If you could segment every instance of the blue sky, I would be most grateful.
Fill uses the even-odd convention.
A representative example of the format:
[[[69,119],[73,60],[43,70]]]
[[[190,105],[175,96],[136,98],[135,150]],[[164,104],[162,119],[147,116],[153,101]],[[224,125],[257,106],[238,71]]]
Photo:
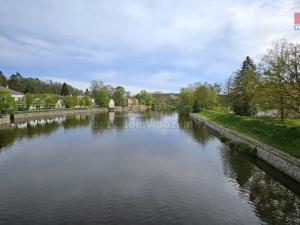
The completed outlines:
[[[62,82],[67,82],[82,89],[88,88],[91,80],[100,80],[113,85],[123,85],[134,94],[143,89],[150,91],[178,92],[180,88],[197,81],[202,82],[223,82],[241,63],[244,57],[250,55],[257,63],[265,51],[275,39],[285,38],[291,42],[300,42],[300,31],[293,31],[293,18],[294,12],[300,11],[300,0],[263,0],[259,1],[241,0],[237,1],[229,0],[212,1],[208,0],[91,0],[28,0],[24,1],[16,0],[0,0],[0,68],[7,76],[18,71],[25,76],[38,77],[45,80],[50,79]]]

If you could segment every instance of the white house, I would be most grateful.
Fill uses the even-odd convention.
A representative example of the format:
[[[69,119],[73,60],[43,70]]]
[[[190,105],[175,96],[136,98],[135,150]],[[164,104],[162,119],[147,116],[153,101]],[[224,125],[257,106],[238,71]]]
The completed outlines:
[[[62,99],[59,99],[55,105],[56,110],[57,109],[61,109],[66,107],[65,106],[64,103]]]
[[[18,102],[23,100],[24,98],[24,94],[20,92],[10,89],[7,87],[1,86],[0,84],[0,90],[4,90],[9,92],[12,96],[14,99],[14,100]]]
[[[95,102],[94,98],[91,98],[91,102],[94,107],[95,104]]]
[[[109,104],[109,111],[114,111],[115,105],[115,103],[113,99],[110,99]]]

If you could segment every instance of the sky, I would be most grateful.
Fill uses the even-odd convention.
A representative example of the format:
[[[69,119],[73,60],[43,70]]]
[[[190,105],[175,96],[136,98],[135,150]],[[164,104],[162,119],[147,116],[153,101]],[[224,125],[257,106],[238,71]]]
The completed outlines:
[[[224,82],[240,65],[247,55],[251,56],[257,64],[264,53],[271,45],[273,41],[284,38],[293,43],[300,43],[300,31],[294,31],[294,12],[300,12],[300,0],[262,0],[258,1],[242,0],[183,0],[37,0],[0,0],[0,70],[7,75],[18,72],[27,77],[37,77],[43,80],[51,80],[68,83],[80,89],[89,88],[91,80],[99,80],[114,86],[121,85],[134,94],[143,89],[148,91],[179,92],[180,88],[194,82]]]

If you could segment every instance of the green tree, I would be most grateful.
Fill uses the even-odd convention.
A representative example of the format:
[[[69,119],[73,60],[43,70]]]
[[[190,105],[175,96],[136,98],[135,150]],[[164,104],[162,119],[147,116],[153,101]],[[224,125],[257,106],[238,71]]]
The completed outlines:
[[[183,109],[182,113],[187,115],[187,114],[191,113],[193,109],[191,105],[185,105]]]
[[[90,92],[88,88],[86,88],[84,95],[89,96],[90,96]]]
[[[68,87],[66,83],[63,83],[61,90],[61,96],[68,96],[69,95],[69,91]]]
[[[230,93],[232,88],[232,84],[233,78],[231,75],[225,82],[225,84],[223,90],[223,94],[219,96],[219,102],[224,108],[229,109],[230,109],[231,103],[232,101]]]
[[[198,101],[199,100],[195,100],[193,106],[193,112],[196,113],[200,112],[201,108],[200,110],[200,105]]]
[[[83,105],[86,107],[90,107],[92,104],[91,98],[88,96],[83,96],[82,101]]]
[[[126,93],[125,90],[122,86],[117,86],[119,87],[116,87],[113,94],[113,98],[115,102],[115,105],[118,106],[124,106],[124,98]]]
[[[267,110],[270,109],[277,109],[280,113],[280,118],[283,122],[285,117],[285,112],[289,108],[288,105],[290,103],[289,96],[284,89],[285,81],[283,78],[287,70],[288,49],[287,51],[288,46],[287,42],[284,40],[274,42],[272,48],[267,50],[267,52],[264,56],[262,62],[262,73],[264,78],[263,83],[260,88],[260,92],[258,100],[259,104],[262,108]]]
[[[8,91],[4,90],[0,90],[0,110],[2,114],[12,114],[16,111],[18,106],[17,103]]]
[[[24,93],[25,92],[26,84],[24,79],[20,73],[15,73],[17,74],[12,74],[10,77],[10,78],[8,82],[10,88],[17,91]]]
[[[243,63],[241,67],[235,74],[233,78],[232,87],[230,91],[232,102],[232,108],[235,113],[239,115],[251,115],[256,113],[255,98],[257,90],[259,86],[259,77],[256,71],[256,67],[254,63],[251,58],[247,56]]]
[[[193,88],[191,87],[187,87],[189,88],[181,88],[178,98],[178,109],[180,112],[184,112],[188,111],[185,109],[190,108],[185,106],[189,106],[191,107],[193,105],[195,97],[194,98]]]
[[[43,99],[44,99],[46,109],[47,108],[54,108],[57,101],[57,99],[55,95],[51,94],[46,94]]]
[[[64,104],[66,108],[73,108],[75,107],[77,102],[75,98],[74,97],[69,95],[70,96],[64,96],[63,99]]]
[[[27,93],[25,95],[25,102],[26,110],[28,110],[33,103],[35,98],[33,94]]]
[[[141,90],[143,91],[139,91],[141,92],[137,94],[136,97],[139,101],[139,104],[143,105],[152,106],[150,105],[154,104],[154,100],[152,95],[146,91],[145,90]]]
[[[110,100],[109,96],[107,92],[103,90],[101,90],[97,92],[95,96],[95,104],[101,107],[108,107],[109,101]]]
[[[197,86],[195,87],[194,94],[195,101],[198,101],[199,107],[205,109],[212,109],[217,105],[218,99],[218,95],[219,89],[217,85],[215,84],[212,85],[207,83],[201,84],[203,83],[197,83]]]
[[[35,106],[37,110],[39,110],[45,107],[45,103],[42,97],[43,96],[38,95],[36,96],[34,97],[36,97],[33,102],[33,106]]]
[[[8,82],[6,77],[2,72],[1,70],[0,73],[0,85],[1,85],[5,87],[8,85]]]

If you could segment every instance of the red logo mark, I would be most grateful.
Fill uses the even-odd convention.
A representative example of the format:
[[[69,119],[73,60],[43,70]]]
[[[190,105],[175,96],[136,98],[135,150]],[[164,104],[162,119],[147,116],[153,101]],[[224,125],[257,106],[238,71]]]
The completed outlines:
[[[294,24],[300,24],[300,12],[296,12],[294,15]]]

